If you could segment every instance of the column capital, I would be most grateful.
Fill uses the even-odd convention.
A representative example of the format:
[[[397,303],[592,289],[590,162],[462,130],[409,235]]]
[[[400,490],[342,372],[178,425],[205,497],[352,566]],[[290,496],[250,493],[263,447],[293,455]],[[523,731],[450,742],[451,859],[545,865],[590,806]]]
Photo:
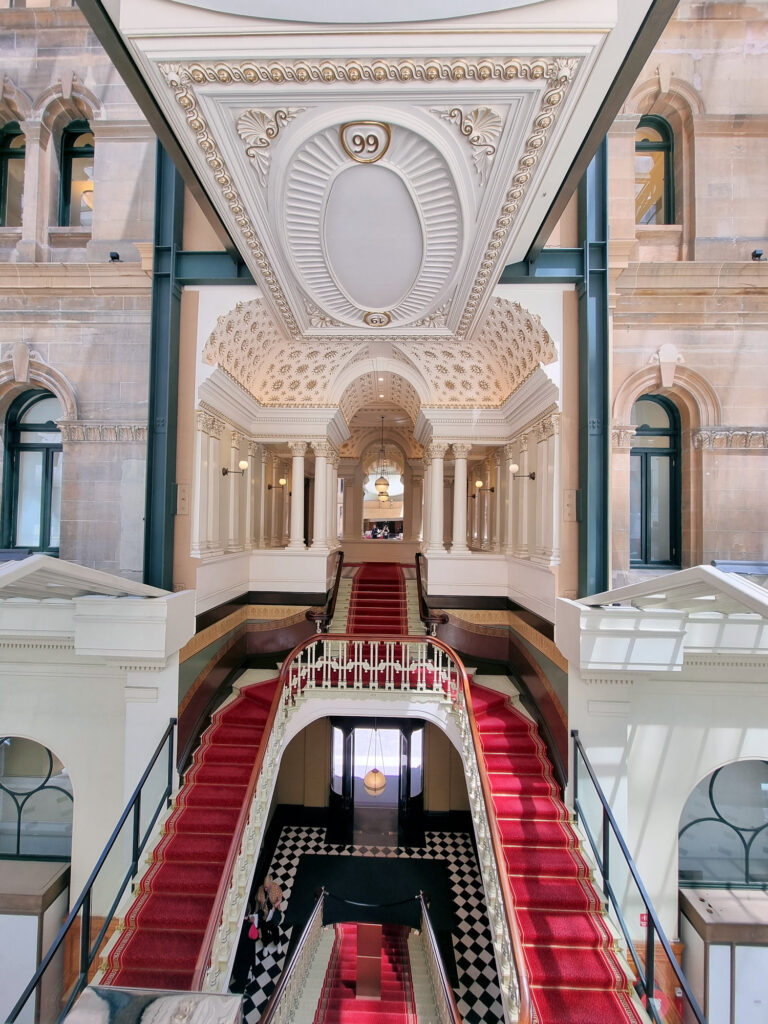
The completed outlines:
[[[493,460],[493,464],[497,470],[500,466],[502,461],[502,456],[501,451],[497,449],[493,454],[492,458]]]
[[[520,445],[516,444],[509,443],[504,446],[504,457],[507,462],[514,462],[519,446]]]
[[[230,446],[232,450],[239,450],[242,442],[244,440],[244,436],[234,429],[231,433],[230,442]]]
[[[613,424],[611,428],[611,443],[613,448],[630,450],[633,444],[636,432],[636,426],[632,425]]]
[[[263,449],[261,445],[257,442],[253,440],[248,440],[248,455],[252,458],[258,458],[260,454],[263,460]]]
[[[465,442],[452,442],[451,447],[453,451],[454,458],[465,459],[467,458],[472,448],[472,444]]]
[[[315,440],[311,440],[310,443],[316,458],[323,458],[330,459],[333,454],[333,448],[329,441],[325,439],[319,439]]]
[[[291,452],[293,458],[304,457],[306,453],[307,445],[307,441],[292,441],[288,446]]]
[[[425,450],[425,455],[432,460],[435,459],[442,459],[444,456],[449,446],[449,442],[440,440],[431,440]]]
[[[224,422],[207,410],[196,410],[196,428],[203,433],[216,438],[220,438],[222,436],[225,426]]]

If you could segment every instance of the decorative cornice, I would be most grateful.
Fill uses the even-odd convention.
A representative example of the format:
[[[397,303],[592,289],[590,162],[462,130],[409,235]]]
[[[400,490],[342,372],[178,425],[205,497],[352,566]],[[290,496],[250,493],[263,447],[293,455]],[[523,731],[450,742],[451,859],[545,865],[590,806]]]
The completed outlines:
[[[458,338],[465,338],[488,284],[495,279],[494,270],[510,227],[519,210],[541,153],[580,60],[574,57],[552,59],[538,58],[527,61],[516,59],[499,60],[491,58],[446,60],[437,58],[392,61],[383,59],[339,62],[330,59],[262,62],[255,61],[177,64],[162,62],[158,66],[187,120],[264,281],[290,333],[296,337],[300,330],[220,151],[201,112],[194,89],[196,85],[263,84],[277,85],[343,82],[353,84],[400,83],[419,82],[429,84],[476,82],[542,81],[548,83],[498,217],[493,228],[456,332]]]
[[[129,423],[96,423],[85,421],[60,421],[58,425],[62,436],[62,441],[66,443],[81,442],[133,442],[146,443],[148,435],[148,429],[146,424]]]
[[[694,448],[698,449],[739,450],[753,450],[768,449],[768,429],[759,427],[735,427],[701,428],[692,431],[692,439]]]

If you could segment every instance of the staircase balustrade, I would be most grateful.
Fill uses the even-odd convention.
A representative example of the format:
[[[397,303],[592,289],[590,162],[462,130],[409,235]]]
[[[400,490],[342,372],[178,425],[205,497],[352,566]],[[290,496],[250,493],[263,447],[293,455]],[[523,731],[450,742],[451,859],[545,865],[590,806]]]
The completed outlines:
[[[294,1019],[319,942],[322,929],[322,917],[326,892],[323,887],[320,893],[289,961],[285,966],[260,1019],[259,1024],[288,1024]]]
[[[323,608],[307,610],[305,618],[309,621],[315,623],[316,633],[327,633],[335,611],[344,558],[343,550],[338,550],[337,555],[337,563],[334,581]]]
[[[326,699],[333,692],[378,695],[408,693],[435,700],[453,719],[461,737],[463,758],[502,996],[509,1024],[529,1024],[531,1019],[522,948],[512,912],[512,899],[500,845],[492,827],[493,809],[489,784],[476,752],[481,749],[469,696],[469,682],[462,662],[449,646],[434,637],[388,636],[385,640],[371,635],[317,634],[296,647],[281,668],[268,741],[256,761],[249,791],[231,849],[231,870],[225,871],[198,962],[199,986],[206,991],[223,991],[228,979],[228,967],[238,940],[259,845],[259,836],[266,825],[271,794],[275,782],[286,728],[293,714],[307,699]]]
[[[420,932],[420,943],[426,962],[439,1024],[463,1024],[453,991],[450,985],[423,894],[419,894],[422,916],[422,926]]]

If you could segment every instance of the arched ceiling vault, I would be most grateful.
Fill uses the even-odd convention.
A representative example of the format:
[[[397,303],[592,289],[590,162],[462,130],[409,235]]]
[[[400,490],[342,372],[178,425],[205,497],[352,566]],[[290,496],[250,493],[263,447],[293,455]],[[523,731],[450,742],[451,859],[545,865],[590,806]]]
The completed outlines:
[[[462,343],[446,339],[429,341],[419,338],[382,338],[377,344],[365,338],[313,339],[301,342],[284,336],[259,299],[240,304],[219,319],[203,350],[203,361],[226,373],[262,406],[283,408],[340,407],[349,426],[359,410],[380,402],[403,408],[413,424],[422,406],[447,409],[498,409],[540,366],[557,360],[556,345],[538,318],[516,303],[496,297],[476,336]]]

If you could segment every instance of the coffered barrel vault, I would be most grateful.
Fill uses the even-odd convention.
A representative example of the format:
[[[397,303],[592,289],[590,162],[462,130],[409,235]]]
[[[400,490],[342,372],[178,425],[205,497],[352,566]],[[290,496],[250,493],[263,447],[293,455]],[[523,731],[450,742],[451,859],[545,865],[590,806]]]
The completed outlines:
[[[505,264],[524,258],[652,4],[615,0],[544,0],[503,4],[455,0],[434,20],[429,3],[400,4],[373,19],[346,3],[323,4],[322,14],[300,0],[292,4],[150,0],[111,0],[103,5],[263,293],[264,306],[281,333],[294,338],[369,334],[378,341],[399,336],[464,341],[483,329],[493,288]]]

